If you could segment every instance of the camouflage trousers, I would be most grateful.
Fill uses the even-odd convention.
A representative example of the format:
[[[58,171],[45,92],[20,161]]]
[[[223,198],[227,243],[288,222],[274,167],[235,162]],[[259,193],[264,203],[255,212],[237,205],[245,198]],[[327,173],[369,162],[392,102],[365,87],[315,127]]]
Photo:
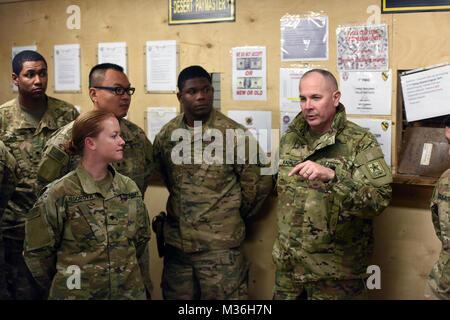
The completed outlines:
[[[248,262],[240,248],[235,248],[194,253],[185,253],[180,250],[170,246],[166,246],[166,252],[164,258],[164,266],[161,285],[164,299],[169,300],[243,300],[248,299]]]
[[[6,269],[7,285],[10,297],[13,300],[41,300],[46,299],[46,295],[43,289],[37,284],[27,266],[23,257],[23,240],[16,240],[4,237],[3,241],[5,256]]]
[[[4,254],[4,250],[3,241],[0,235],[0,300],[10,300],[11,298],[8,290],[7,287],[6,275],[7,267],[5,263]]]
[[[336,280],[328,279],[310,282],[300,282],[292,279],[292,270],[278,270],[276,271],[275,284],[273,291],[273,299],[276,300],[362,300],[368,298],[366,285],[364,279]]]
[[[436,291],[433,287],[429,280],[427,280],[425,284],[424,293],[424,300],[450,300],[450,293],[445,294],[441,294]]]

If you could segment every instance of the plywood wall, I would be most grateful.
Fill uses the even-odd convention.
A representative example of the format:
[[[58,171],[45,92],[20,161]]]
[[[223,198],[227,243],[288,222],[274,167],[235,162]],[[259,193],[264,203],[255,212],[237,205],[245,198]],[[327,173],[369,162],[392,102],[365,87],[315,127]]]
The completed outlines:
[[[304,65],[299,63],[280,62],[280,18],[285,14],[306,14],[310,12],[323,13],[329,17],[329,61],[310,62],[315,66],[326,68],[337,75],[335,30],[339,26],[365,24],[371,13],[367,13],[367,8],[372,5],[380,6],[380,1],[366,0],[305,0],[301,1],[283,0],[237,0],[235,22],[168,26],[168,0],[136,0],[132,1],[112,0],[39,0],[19,2],[0,1],[0,103],[16,96],[11,89],[11,46],[33,45],[47,58],[50,74],[48,94],[80,106],[83,112],[92,108],[87,88],[89,69],[97,63],[97,43],[126,41],[128,48],[128,76],[136,90],[128,118],[144,129],[144,113],[147,107],[178,106],[175,94],[145,94],[145,66],[144,49],[146,41],[157,40],[177,40],[179,47],[179,69],[194,64],[202,65],[210,72],[220,72],[222,81],[221,100],[222,110],[243,109],[266,110],[272,111],[272,128],[279,128],[279,68]],[[407,298],[420,298],[425,276],[439,249],[439,244],[433,232],[427,206],[429,190],[422,196],[406,202],[411,193],[404,193],[400,185],[392,205],[376,221],[376,240],[378,245],[374,261],[382,266],[386,273],[385,287],[372,295],[376,298],[402,299]],[[395,76],[398,70],[415,68],[442,62],[450,61],[450,38],[445,35],[450,28],[450,12],[395,14],[381,15],[381,23],[388,23],[390,50],[390,65]],[[271,261],[271,247],[276,234],[276,198],[270,198],[265,210],[251,224],[245,247],[251,263],[250,286],[250,297],[256,299],[270,299],[274,276],[274,267]],[[231,48],[240,46],[267,46],[267,101],[233,101],[231,93]],[[79,43],[81,47],[82,92],[78,93],[53,93],[54,82],[53,45]],[[146,203],[152,216],[164,209],[168,191],[157,183],[146,190]],[[161,299],[159,286],[162,264],[156,253],[155,239],[152,239],[152,277],[154,284],[153,298]],[[69,30],[66,26],[66,21],[70,15],[66,13],[67,6],[76,4],[81,8],[81,29]],[[399,120],[396,115],[397,83],[394,76],[393,87],[393,108],[392,119],[395,126]],[[418,259],[414,248],[425,243],[427,247],[422,251],[424,259]],[[405,269],[405,263],[397,264],[397,260],[410,262],[413,267]],[[393,145],[401,143],[394,138]]]
[[[55,96],[81,106],[82,110],[88,110],[91,106],[87,92],[88,74],[91,67],[97,63],[97,42],[126,41],[128,48],[128,74],[132,85],[137,88],[130,113],[130,119],[143,126],[143,114],[148,106],[177,106],[176,96],[172,94],[146,94],[144,86],[145,82],[145,68],[144,47],[147,40],[177,40],[179,47],[179,63],[180,69],[193,64],[200,64],[211,72],[220,72],[222,76],[222,109],[226,111],[232,109],[247,109],[270,110],[273,114],[272,124],[274,129],[279,127],[278,95],[279,67],[288,67],[296,63],[280,62],[280,18],[285,14],[304,14],[308,12],[320,12],[329,16],[330,35],[329,52],[330,60],[311,64],[324,67],[336,73],[336,49],[335,30],[338,25],[357,24],[364,24],[369,17],[365,9],[374,2],[367,1],[353,1],[354,5],[349,6],[347,1],[293,1],[289,0],[273,1],[259,1],[245,0],[237,1],[236,22],[168,26],[168,2],[163,0],[138,0],[125,2],[117,0],[84,1],[62,0],[56,1],[44,0],[0,5],[1,36],[0,69],[4,75],[0,80],[0,97],[4,100],[14,97],[9,80],[11,46],[17,46],[35,44],[40,52],[48,59],[50,74],[49,93],[53,94],[53,45],[79,43],[81,47],[82,81],[82,93],[54,94]],[[267,46],[268,83],[268,101],[233,101],[231,94],[231,48],[239,46]],[[74,4],[81,8],[81,28],[77,30],[69,30],[66,26],[66,22],[70,15],[66,11],[67,7]],[[383,22],[390,23],[391,16],[381,16]]]

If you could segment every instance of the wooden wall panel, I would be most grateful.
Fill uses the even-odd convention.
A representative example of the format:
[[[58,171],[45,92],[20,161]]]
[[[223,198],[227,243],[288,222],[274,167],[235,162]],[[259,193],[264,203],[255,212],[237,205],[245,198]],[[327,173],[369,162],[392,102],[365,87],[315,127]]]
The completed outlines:
[[[349,7],[346,1],[314,1],[310,0],[299,2],[285,0],[276,2],[264,0],[255,5],[255,1],[243,0],[237,2],[236,22],[169,26],[167,22],[167,0],[152,1],[138,0],[125,3],[119,0],[99,1],[41,0],[0,5],[0,19],[2,26],[9,26],[1,30],[0,70],[8,72],[10,68],[10,51],[12,46],[35,44],[48,61],[50,73],[49,89],[48,93],[81,106],[82,110],[88,110],[91,106],[87,93],[88,72],[97,61],[97,42],[127,41],[128,50],[128,73],[131,83],[137,87],[129,117],[139,125],[144,126],[143,114],[148,106],[177,106],[177,100],[173,94],[146,94],[144,86],[145,82],[145,68],[144,47],[146,41],[173,39],[179,43],[179,63],[180,69],[193,64],[203,65],[209,72],[220,72],[222,76],[222,107],[225,112],[229,109],[252,109],[271,110],[273,114],[272,124],[273,128],[279,128],[278,90],[279,82],[279,68],[299,65],[280,61],[280,18],[285,14],[305,14],[309,12],[321,12],[329,16],[329,60],[310,63],[336,72],[336,43],[335,30],[338,25],[355,24],[364,24],[369,15],[365,12],[371,1],[359,1]],[[268,101],[233,101],[231,93],[231,48],[239,46],[267,46],[267,67]],[[53,93],[53,46],[57,44],[69,44],[78,42],[81,46],[82,84],[82,93]],[[81,30],[68,30],[65,22],[69,16],[65,9],[72,4],[79,5],[81,12]],[[0,98],[4,100],[14,97],[8,76],[0,78]],[[388,16],[382,16],[382,22],[389,22]]]
[[[425,283],[432,266],[438,258],[441,248],[441,244],[435,233],[431,218],[431,213],[428,208],[433,188],[427,187],[422,187],[394,185],[393,190],[393,199],[390,206],[379,216],[374,219],[375,250],[372,259],[372,263],[380,266],[381,272],[381,290],[373,290],[369,292],[372,299],[423,299]]]
[[[394,16],[394,31],[393,35],[394,43],[393,53],[395,58],[393,61],[393,67],[400,70],[412,69],[450,61],[450,38],[447,31],[450,30],[450,12],[431,12],[429,13],[419,13],[399,14]]]

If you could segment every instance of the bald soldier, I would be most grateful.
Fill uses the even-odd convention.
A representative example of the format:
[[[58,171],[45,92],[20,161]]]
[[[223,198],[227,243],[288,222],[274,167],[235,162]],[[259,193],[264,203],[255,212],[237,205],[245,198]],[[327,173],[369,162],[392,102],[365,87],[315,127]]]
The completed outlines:
[[[119,173],[130,178],[137,184],[143,197],[154,170],[152,151],[152,145],[145,133],[140,127],[124,118],[127,114],[131,103],[131,97],[135,91],[124,72],[122,67],[114,64],[106,63],[94,66],[91,70],[89,76],[89,95],[93,104],[93,110],[104,110],[113,113],[119,121],[122,138],[125,142],[122,160],[111,164]],[[46,144],[41,162],[39,163],[38,176],[41,188],[53,181],[76,169],[80,161],[80,156],[69,156],[64,150],[64,145],[71,138],[73,121],[56,132]],[[147,294],[150,298],[151,286],[150,278],[145,278]],[[145,251],[148,266],[149,260],[147,247]]]
[[[389,204],[391,197],[391,173],[385,162],[383,154],[374,136],[369,132],[346,119],[345,108],[339,101],[341,95],[335,78],[329,71],[314,69],[304,73],[299,86],[301,106],[301,112],[292,122],[280,141],[279,171],[277,184],[278,196],[278,236],[273,247],[273,256],[276,267],[276,280],[274,288],[274,299],[349,299],[366,298],[365,280],[368,263],[373,249],[372,218],[380,214]]]
[[[436,234],[443,245],[438,259],[435,263],[429,275],[425,290],[425,295],[426,299],[435,300],[450,300],[450,169],[447,169],[441,176],[436,185],[432,196],[430,205],[432,214],[432,220]],[[450,115],[448,115],[444,122],[446,139],[450,145]],[[450,157],[450,147],[448,153]]]
[[[8,289],[12,299],[27,300],[44,298],[39,287],[35,282],[26,265],[22,255],[25,232],[25,217],[34,204],[37,198],[37,168],[44,146],[51,134],[77,117],[78,112],[73,105],[61,100],[46,95],[48,76],[47,64],[44,58],[38,52],[26,50],[21,52],[15,56],[12,62],[12,80],[18,88],[18,97],[0,106],[0,137],[18,163],[18,183],[4,212],[1,228],[2,228],[5,250],[5,259],[8,269]]]

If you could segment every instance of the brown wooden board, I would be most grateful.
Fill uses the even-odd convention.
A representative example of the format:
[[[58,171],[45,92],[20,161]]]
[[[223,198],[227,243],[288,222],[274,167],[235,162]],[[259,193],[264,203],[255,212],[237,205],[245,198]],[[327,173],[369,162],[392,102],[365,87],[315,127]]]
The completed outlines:
[[[448,143],[445,137],[445,128],[416,127],[406,128],[402,143],[402,147],[400,155],[398,173],[403,174],[432,177],[439,177],[444,171],[450,167],[450,163],[448,153]],[[432,144],[429,160],[427,165],[424,159],[424,149],[425,144]]]

